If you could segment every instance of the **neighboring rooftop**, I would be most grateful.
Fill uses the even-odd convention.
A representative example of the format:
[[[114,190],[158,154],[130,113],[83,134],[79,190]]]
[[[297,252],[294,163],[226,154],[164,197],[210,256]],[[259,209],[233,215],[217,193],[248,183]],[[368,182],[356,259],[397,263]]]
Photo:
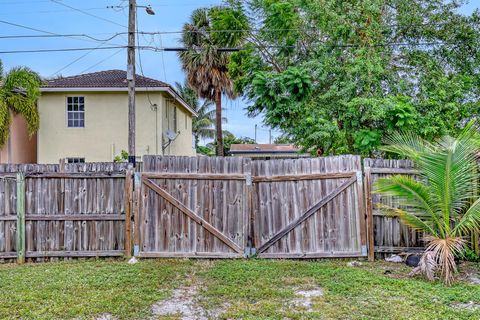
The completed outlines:
[[[288,153],[296,153],[301,150],[292,144],[232,144],[230,149],[230,153]]]
[[[83,74],[74,76],[65,77],[61,77],[45,81],[42,86],[42,88],[123,88],[128,86],[127,79],[127,72],[122,70],[106,70],[108,71],[103,71]],[[156,87],[154,88],[163,87],[170,88],[169,85],[161,81],[146,77],[136,75],[135,82],[136,87]]]

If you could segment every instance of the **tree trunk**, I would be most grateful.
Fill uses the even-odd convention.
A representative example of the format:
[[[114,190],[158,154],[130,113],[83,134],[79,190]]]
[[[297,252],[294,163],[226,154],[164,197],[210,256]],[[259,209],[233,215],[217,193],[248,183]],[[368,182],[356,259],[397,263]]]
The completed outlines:
[[[217,90],[215,94],[216,114],[216,155],[219,156],[224,156],[223,140],[222,119],[222,103],[221,99],[222,97],[221,90]]]

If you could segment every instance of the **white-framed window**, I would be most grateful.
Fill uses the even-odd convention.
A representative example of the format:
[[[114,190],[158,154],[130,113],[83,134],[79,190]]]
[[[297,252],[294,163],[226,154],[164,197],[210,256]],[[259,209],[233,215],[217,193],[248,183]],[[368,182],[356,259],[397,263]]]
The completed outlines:
[[[85,98],[80,96],[73,96],[71,97],[67,97],[67,128],[81,128],[85,127]]]
[[[85,158],[79,157],[67,157],[66,159],[66,163],[85,163]]]

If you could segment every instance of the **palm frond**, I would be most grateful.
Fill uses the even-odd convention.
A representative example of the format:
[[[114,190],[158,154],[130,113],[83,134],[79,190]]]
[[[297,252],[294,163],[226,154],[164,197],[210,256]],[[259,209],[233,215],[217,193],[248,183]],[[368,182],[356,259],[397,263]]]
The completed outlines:
[[[427,247],[426,252],[432,251],[437,263],[440,267],[441,273],[445,284],[449,285],[453,279],[453,275],[457,268],[455,260],[455,256],[459,254],[463,251],[464,246],[466,242],[464,239],[457,237],[448,237],[444,239],[437,238],[429,236],[425,238],[429,244]]]
[[[377,180],[374,186],[374,192],[387,196],[397,197],[401,200],[403,205],[408,207],[408,211],[428,213],[428,217],[430,217],[431,221],[425,221],[426,217],[422,217],[423,220],[412,213],[398,209],[400,218],[406,223],[416,229],[435,234],[443,234],[444,232],[441,224],[439,224],[437,211],[435,201],[431,197],[429,188],[420,182],[415,180],[409,176],[396,175],[389,178],[382,178]]]
[[[473,230],[480,230],[480,198],[478,198],[468,209],[465,213],[456,223],[452,231],[452,235],[458,236],[463,234],[467,234]]]

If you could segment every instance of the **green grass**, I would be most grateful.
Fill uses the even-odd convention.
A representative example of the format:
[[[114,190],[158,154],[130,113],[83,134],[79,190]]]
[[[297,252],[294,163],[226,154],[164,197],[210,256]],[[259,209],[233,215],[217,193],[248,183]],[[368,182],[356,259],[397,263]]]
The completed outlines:
[[[410,279],[405,277],[409,269],[403,266],[381,263],[364,263],[359,267],[347,267],[345,261],[279,261],[257,260],[244,261],[146,260],[134,265],[129,265],[124,261],[100,261],[84,261],[17,265],[0,265],[0,319],[91,319],[103,314],[110,314],[117,319],[140,319],[149,317],[151,305],[169,297],[175,288],[194,286],[199,287],[198,303],[206,309],[223,308],[222,318],[227,319],[399,319],[480,319],[480,312],[454,309],[451,305],[457,303],[480,302],[480,286],[457,282],[449,288],[439,283],[430,283],[420,279]],[[312,310],[291,306],[297,289],[323,288],[324,295],[313,299]],[[385,269],[390,269],[392,274],[384,275]]]

